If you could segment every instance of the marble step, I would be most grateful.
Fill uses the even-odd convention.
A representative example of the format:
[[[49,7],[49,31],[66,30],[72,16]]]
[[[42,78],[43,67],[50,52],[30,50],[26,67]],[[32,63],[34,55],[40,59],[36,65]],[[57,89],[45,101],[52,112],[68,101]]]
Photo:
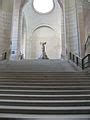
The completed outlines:
[[[17,94],[19,95],[15,94],[0,94],[0,101],[1,99],[8,100],[64,100],[62,101],[67,100],[90,100],[90,95],[89,94],[85,95],[87,94],[77,95],[25,95]]]
[[[0,83],[0,88],[6,88],[4,87],[9,88],[25,88],[30,89],[28,88],[35,89],[33,88],[37,89],[41,89],[45,88],[46,89],[51,89],[49,88],[54,89],[67,88],[73,88],[71,89],[76,88],[90,88],[90,85],[88,84],[86,84],[82,85],[84,84],[80,85],[73,85],[75,84],[71,85],[67,85],[69,84],[63,85],[9,85],[5,84],[7,85],[1,85]]]
[[[18,80],[20,79],[16,80],[12,79],[6,80],[8,79],[2,79],[4,80],[0,80],[0,84],[22,84],[20,85],[26,84],[24,85],[29,84],[39,84],[37,85],[42,84],[52,84],[50,85],[57,84],[82,84],[86,83],[87,84],[88,83],[89,85],[90,81],[90,80],[85,80],[87,79],[82,80],[78,79],[80,80],[37,80],[39,81],[35,80]]]
[[[50,80],[45,79],[47,80],[39,79],[40,80],[32,79],[34,80],[30,79],[26,80],[28,79],[0,79],[0,83],[6,83],[4,82],[9,83],[27,83],[25,84],[30,83],[81,83],[88,82],[89,84],[90,80],[90,79],[57,79],[59,80],[55,79],[57,80],[53,79],[52,80],[48,79]]]
[[[15,116],[22,114],[22,116],[25,115],[68,115],[66,114],[75,115],[79,114],[81,115],[85,114],[90,115],[90,75],[86,73],[83,74],[79,73],[61,73],[48,73],[50,74],[42,73],[25,73],[19,72],[21,73],[0,73],[0,116],[2,115],[4,118],[4,115],[17,115]]]
[[[90,86],[12,86],[6,85],[8,86],[2,85],[4,86],[0,85],[0,89],[7,89],[11,90],[9,89],[17,90],[15,89],[22,90],[22,89],[25,90],[90,90]]]
[[[77,90],[29,90],[17,89],[13,90],[15,89],[0,89],[1,92],[4,92],[2,91],[7,92],[16,92],[17,93],[18,92],[25,93],[23,92],[28,93],[32,93],[30,92],[34,93],[32,92],[39,93],[69,93],[67,92],[71,93],[73,92],[74,93],[79,92],[83,93],[81,92],[90,92],[90,90],[85,89]]]
[[[7,77],[12,76],[16,76],[20,77],[18,76],[28,77],[26,76],[31,77],[37,76],[40,77],[44,76],[48,77],[46,76],[50,77],[54,77],[52,76],[59,77],[64,77],[77,76],[75,77],[79,76],[83,77],[84,76],[89,76],[90,78],[90,74],[89,73],[87,74],[71,74],[73,73],[69,74],[61,74],[63,73],[56,74],[52,74],[54,73],[50,74],[46,73],[48,74],[41,74],[43,73],[39,74],[33,73],[34,74],[30,73],[28,74],[24,73],[20,73],[19,71],[19,74],[11,73],[7,74],[9,73],[5,74],[4,73],[0,74],[0,76],[9,76]]]
[[[47,114],[49,115],[44,114],[46,115],[42,115],[38,114],[40,115],[36,114],[14,114],[16,113],[12,114],[14,113],[10,114],[11,113],[8,114],[0,113],[0,118],[2,118],[2,120],[3,120],[4,117],[4,120],[7,120],[7,118],[11,119],[10,118],[12,119],[13,117],[13,120],[19,119],[20,120],[25,119],[26,120],[31,118],[32,119],[37,119],[38,118],[40,120],[89,120],[90,119],[90,115],[88,114],[81,114],[83,115],[79,114],[72,114],[74,115],[71,114],[67,115],[69,114],[63,115],[65,114],[60,115],[62,114],[58,115],[60,114],[56,115],[55,114],[53,115],[54,114],[51,115]]]
[[[56,97],[52,96],[48,97],[38,96],[31,96],[33,97],[29,96],[27,96],[21,95],[23,96],[19,95],[21,96],[17,95],[14,95],[16,96],[12,95],[11,96],[9,95],[5,95],[1,94],[3,95],[0,94],[0,100],[64,100],[62,101],[67,100],[90,100],[90,96],[88,95],[79,95],[69,96],[71,95],[65,96],[66,95],[62,96],[54,96]]]
[[[17,94],[24,95],[81,95],[85,94],[86,95],[90,94],[90,90],[88,91],[86,91],[82,90],[84,91],[72,92],[74,91],[68,92],[69,91],[65,92],[31,92],[27,91],[29,92],[22,91],[24,92],[18,91],[14,91],[10,90],[12,91],[7,91],[3,90],[1,91],[0,89],[0,94],[15,94],[19,95]]]
[[[15,85],[20,86],[33,86],[31,87],[36,86],[41,86],[39,87],[44,86],[51,86],[49,87],[54,86],[58,86],[56,87],[61,86],[59,87],[64,86],[90,86],[90,83],[89,82],[85,82],[81,83],[82,82],[78,83],[77,82],[75,83],[71,82],[73,83],[18,83],[20,82],[15,83],[5,82],[1,83],[0,81],[0,87],[2,84],[2,86],[6,85],[4,86],[17,86]]]
[[[55,78],[56,77],[48,78],[50,77],[44,78],[45,77],[40,78],[36,78],[32,77],[33,78],[27,77],[23,78],[25,77],[19,77],[21,78],[17,77],[9,77],[11,78],[7,77],[2,77],[4,78],[0,78],[0,81],[5,81],[3,80],[8,81],[13,81],[11,80],[16,81],[39,81],[37,82],[41,81],[39,82],[44,81],[48,81],[46,82],[51,81],[80,81],[78,80],[83,81],[84,79],[84,81],[88,80],[89,82],[90,78],[90,77],[80,77],[82,78],[76,77],[78,78],[73,77],[67,78],[69,77],[65,78],[59,78],[61,77]]]
[[[90,114],[90,107],[89,106],[75,107],[71,106],[73,107],[33,107],[19,106],[0,106],[0,113],[2,113],[6,114],[4,113],[9,114],[23,114],[24,116],[24,114],[28,115],[32,114],[45,115],[45,114],[48,115],[53,115],[51,114],[56,115],[61,115],[59,114],[63,115],[64,114],[65,115],[66,114],[70,115],[68,114],[74,114],[72,115],[76,114],[74,115],[79,114]]]
[[[1,76],[0,77],[1,78],[17,78],[15,77],[22,78],[90,78],[90,76],[86,75],[88,76],[79,76],[81,75],[77,76],[73,76],[75,75],[71,76],[42,76],[44,75],[39,76],[33,75],[35,76],[27,76],[29,75],[25,76],[21,75],[20,76],[14,75],[10,76],[5,75]]]
[[[79,101],[81,100],[76,101],[78,100],[74,101],[76,100],[72,101],[70,100],[69,102],[68,100],[62,101],[57,101],[57,102],[53,100],[52,102],[48,101],[43,101],[43,100],[39,102],[37,101],[25,101],[23,100],[24,101],[20,100],[22,101],[18,100],[14,101],[16,100],[11,101],[2,99],[2,102],[0,99],[0,106],[9,106],[9,107],[11,106],[15,106],[19,107],[17,106],[25,107],[23,106],[28,107],[83,107],[81,106],[85,107],[86,106],[90,107],[90,100],[86,101],[88,100],[84,101],[86,100],[81,101],[83,100]]]
[[[51,74],[47,73],[43,74],[44,73],[27,73],[29,74],[25,73],[20,73],[22,72],[14,73],[16,72],[12,73],[0,73],[0,76],[7,76],[8,77],[12,76],[16,76],[20,77],[18,76],[28,77],[26,76],[31,77],[37,76],[40,77],[45,76],[52,77],[56,76],[54,77],[64,77],[77,76],[75,77],[79,76],[77,77],[81,76],[81,77],[85,76],[89,76],[90,78],[90,74],[89,73],[83,74],[85,73],[79,74],[81,73],[76,74],[78,73],[67,73],[69,74],[63,73],[65,74],[59,73],[57,74],[53,73],[49,73]]]
[[[47,74],[50,75],[54,74],[52,75],[63,75],[67,74],[65,75],[77,74],[86,75],[90,73],[86,72],[82,72],[84,71],[80,72],[79,71],[77,72],[54,72],[56,71],[52,72],[47,72],[49,71],[43,72],[37,72],[39,71],[35,72],[30,72],[32,71],[28,72],[27,71],[25,72],[16,72],[18,71],[14,72],[10,71],[12,72],[2,72],[1,70],[0,75],[3,74],[9,74],[7,75],[12,74],[19,74],[19,73],[33,75],[34,74],[39,75],[43,74],[43,75]]]

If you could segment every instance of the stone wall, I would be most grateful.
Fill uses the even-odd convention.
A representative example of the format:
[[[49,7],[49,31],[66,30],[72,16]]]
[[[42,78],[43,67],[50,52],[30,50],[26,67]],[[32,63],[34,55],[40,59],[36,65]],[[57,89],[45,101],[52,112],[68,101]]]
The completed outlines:
[[[90,37],[90,2],[88,3],[89,2],[85,2],[84,5],[84,15],[85,29],[85,44],[89,35]],[[90,38],[89,36],[88,42],[86,48],[85,54],[89,54],[88,53],[90,54]]]
[[[85,56],[85,29],[84,16],[83,2],[82,0],[76,0],[77,8],[77,20],[78,26],[79,38],[79,42],[80,52],[80,56],[83,57]]]
[[[68,51],[69,53],[70,51],[78,55],[79,55],[79,50],[78,39],[79,39],[78,35],[77,20],[76,5],[76,1],[74,0],[65,0],[65,15],[66,29],[66,45],[67,43],[66,50],[68,55]]]
[[[5,0],[0,0],[0,59],[2,59],[2,54],[3,56],[6,51],[7,53],[7,57],[8,59],[10,55],[10,51],[11,37],[11,33],[12,19],[12,14],[13,4],[13,0],[7,0],[3,1]]]
[[[88,1],[78,0],[65,0],[65,12],[66,28],[66,33],[67,47],[67,51],[70,51],[74,53],[75,54],[79,55],[80,57],[84,57],[85,55],[85,43],[89,34],[90,34],[90,3],[86,2]]]
[[[84,2],[84,16],[85,28],[85,35],[87,41],[87,37],[90,36],[90,2]]]

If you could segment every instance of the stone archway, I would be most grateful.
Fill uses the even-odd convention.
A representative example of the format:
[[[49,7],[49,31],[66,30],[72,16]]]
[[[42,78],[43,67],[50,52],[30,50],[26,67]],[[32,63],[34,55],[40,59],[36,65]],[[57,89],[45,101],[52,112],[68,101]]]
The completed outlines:
[[[61,46],[60,41],[60,39],[57,33],[51,28],[47,26],[42,26],[40,27],[39,27],[35,30],[34,31],[32,37],[32,39],[30,43],[31,43],[30,46],[30,52],[31,50],[30,54],[30,58],[33,59],[38,59],[40,57],[41,53],[41,47],[40,42],[47,42],[46,48],[46,52],[49,58],[52,59],[60,59],[61,55],[61,50],[63,49],[59,46]]]

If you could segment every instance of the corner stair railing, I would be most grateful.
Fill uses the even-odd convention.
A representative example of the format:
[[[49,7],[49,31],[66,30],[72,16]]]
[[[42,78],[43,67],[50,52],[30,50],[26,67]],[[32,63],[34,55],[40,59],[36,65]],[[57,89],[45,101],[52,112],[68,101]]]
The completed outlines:
[[[77,66],[81,67],[83,70],[90,67],[90,54],[88,54],[83,58],[80,57],[70,52],[69,55],[69,59],[74,62]]]
[[[87,54],[82,60],[82,69],[84,69],[90,67],[90,54]]]
[[[88,37],[85,44],[85,52],[89,43],[90,36],[88,36]]]

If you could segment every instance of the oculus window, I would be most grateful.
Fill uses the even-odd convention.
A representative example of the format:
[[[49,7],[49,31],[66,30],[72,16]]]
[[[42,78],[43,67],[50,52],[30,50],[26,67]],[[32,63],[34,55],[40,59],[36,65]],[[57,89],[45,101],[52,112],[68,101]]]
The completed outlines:
[[[54,4],[53,0],[34,0],[33,3],[34,8],[37,12],[41,13],[45,14],[43,13],[48,13],[49,12],[53,9],[54,5]]]

